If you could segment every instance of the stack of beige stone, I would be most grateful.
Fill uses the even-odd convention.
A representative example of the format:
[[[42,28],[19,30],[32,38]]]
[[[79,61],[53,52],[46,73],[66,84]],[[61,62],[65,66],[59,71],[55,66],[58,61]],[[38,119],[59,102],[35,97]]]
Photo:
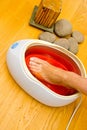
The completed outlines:
[[[73,28],[71,23],[69,23],[71,22],[65,19],[61,19],[57,21],[56,21],[54,25],[54,33],[46,32],[44,32],[39,35],[39,39],[50,42],[63,47],[71,52],[75,54],[77,54],[78,50],[79,50],[79,46],[78,44],[83,42],[84,40],[84,36],[80,31],[76,30],[73,31],[72,27]]]

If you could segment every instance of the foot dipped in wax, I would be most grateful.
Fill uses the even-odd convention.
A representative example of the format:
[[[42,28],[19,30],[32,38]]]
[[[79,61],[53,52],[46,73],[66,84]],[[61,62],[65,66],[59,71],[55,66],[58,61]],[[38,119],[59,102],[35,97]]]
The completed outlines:
[[[34,57],[30,58],[30,60],[29,65],[30,69],[35,76],[37,77],[37,74],[40,76],[46,81],[52,84],[65,86],[65,87],[69,88],[73,88],[77,90],[82,92],[83,93],[87,95],[87,86],[86,88],[87,84],[87,78],[83,78],[83,77],[73,72],[67,71],[60,68],[56,67],[52,65],[46,61],[35,57]]]
[[[40,79],[44,79],[46,81],[52,84],[61,85],[65,85],[64,79],[67,75],[66,76],[66,71],[63,70],[59,68],[52,65],[46,61],[36,57],[31,57],[33,58],[30,58],[29,66],[32,73],[33,74],[38,78]]]

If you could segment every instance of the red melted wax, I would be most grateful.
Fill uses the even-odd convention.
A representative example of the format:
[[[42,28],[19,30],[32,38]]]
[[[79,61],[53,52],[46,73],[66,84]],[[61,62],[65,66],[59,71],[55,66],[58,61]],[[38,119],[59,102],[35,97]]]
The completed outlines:
[[[55,49],[49,47],[43,46],[37,45],[39,46],[35,46],[31,47],[28,49],[27,50],[25,54],[25,58],[26,64],[30,72],[33,74],[30,70],[29,66],[29,62],[31,57],[37,57],[46,61],[55,66],[63,69],[68,71],[72,71],[80,75],[81,75],[80,71],[78,67],[74,61],[69,57],[65,54]],[[39,80],[46,86],[53,91],[58,94],[67,96],[70,95],[71,95],[77,92],[78,91],[72,88],[67,88],[63,86],[51,84],[47,82],[43,79],[37,75],[38,76],[34,75]]]

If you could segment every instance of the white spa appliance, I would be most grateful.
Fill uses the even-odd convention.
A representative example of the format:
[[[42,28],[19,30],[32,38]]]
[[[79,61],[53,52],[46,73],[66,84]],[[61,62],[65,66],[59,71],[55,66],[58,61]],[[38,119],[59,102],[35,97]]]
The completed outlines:
[[[80,60],[76,56],[65,49],[61,47],[51,43],[45,41],[34,39],[28,39],[24,40],[21,40],[17,41],[11,45],[7,53],[7,65],[10,72],[15,81],[16,81],[21,88],[34,98],[40,102],[46,105],[51,106],[57,107],[67,105],[71,103],[77,99],[77,98],[82,94],[78,92],[74,94],[67,96],[61,95],[56,93],[49,88],[32,75],[27,66],[25,62],[25,55],[26,51],[30,49],[31,47],[35,47],[35,45],[38,49],[39,45],[41,48],[41,46],[45,48],[45,47],[49,49],[51,48],[51,51],[58,51],[58,54],[61,53],[66,56],[66,57],[71,59],[77,66],[80,71],[81,74],[84,78],[86,75],[86,73],[83,65]]]

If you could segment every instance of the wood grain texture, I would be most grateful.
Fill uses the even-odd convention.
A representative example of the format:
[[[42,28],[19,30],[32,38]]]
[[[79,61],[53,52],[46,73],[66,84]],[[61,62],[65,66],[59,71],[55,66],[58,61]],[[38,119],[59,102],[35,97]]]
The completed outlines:
[[[41,0],[31,0],[33,1],[27,0],[0,0],[0,130],[65,130],[66,126],[71,115],[73,111],[76,106],[77,102],[75,102],[67,106],[57,108],[53,107],[49,107],[42,104],[37,101],[30,96],[28,95],[18,86],[9,73],[6,63],[6,54],[9,47],[14,41],[22,39],[33,38],[38,38],[38,36],[42,31],[29,25],[29,20],[31,16],[33,9],[35,5],[39,5],[40,1]],[[85,38],[84,43],[80,44],[79,47],[79,51],[77,55],[80,58],[84,65],[87,71],[87,26],[87,0],[63,0],[62,12],[58,19],[63,18],[65,18],[70,21],[73,25],[73,30],[78,30],[82,32],[84,34]],[[83,95],[83,101],[80,108],[79,109],[73,119],[69,128],[69,130],[87,130],[87,97]]]

